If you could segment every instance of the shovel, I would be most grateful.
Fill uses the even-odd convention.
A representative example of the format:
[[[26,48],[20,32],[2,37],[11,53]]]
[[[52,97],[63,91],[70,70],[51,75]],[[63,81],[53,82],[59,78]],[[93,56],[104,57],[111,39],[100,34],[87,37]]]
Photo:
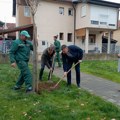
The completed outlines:
[[[49,81],[53,81],[51,80],[53,71],[51,70],[50,69],[49,74],[50,74]],[[52,65],[52,69],[54,65],[55,55],[53,56]]]
[[[60,80],[52,87],[51,88],[55,89],[62,80],[63,79],[67,76],[62,76],[64,77],[60,78]],[[71,67],[67,72],[67,74],[78,64],[83,61],[79,61]]]

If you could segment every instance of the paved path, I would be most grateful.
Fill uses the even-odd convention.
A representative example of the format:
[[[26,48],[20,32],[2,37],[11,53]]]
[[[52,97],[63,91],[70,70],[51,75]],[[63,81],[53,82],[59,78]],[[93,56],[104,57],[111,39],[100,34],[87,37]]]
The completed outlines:
[[[98,96],[102,97],[102,98],[115,104],[120,106],[120,92],[117,91],[120,90],[120,84],[112,82],[102,78],[91,75],[85,74],[86,73],[81,73],[81,88],[82,88]],[[62,77],[63,76],[63,72],[62,68],[55,68],[54,73],[54,75],[59,76],[57,77]],[[73,69],[72,74],[72,83],[75,84],[76,84],[75,72]]]

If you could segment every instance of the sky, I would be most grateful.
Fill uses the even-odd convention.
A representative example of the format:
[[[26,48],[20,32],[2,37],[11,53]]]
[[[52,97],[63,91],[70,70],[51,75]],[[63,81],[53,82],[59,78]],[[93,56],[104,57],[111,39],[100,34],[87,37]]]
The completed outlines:
[[[15,17],[12,17],[12,1],[14,0],[0,0],[0,20],[5,22],[14,23],[15,23]],[[120,3],[120,0],[106,0],[104,1],[109,1],[113,2]]]

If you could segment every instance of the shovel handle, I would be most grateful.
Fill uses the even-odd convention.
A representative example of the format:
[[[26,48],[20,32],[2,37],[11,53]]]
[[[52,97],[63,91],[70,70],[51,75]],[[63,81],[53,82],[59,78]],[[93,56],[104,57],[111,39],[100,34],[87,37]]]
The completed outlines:
[[[78,64],[82,61],[79,61],[71,67],[67,72],[67,74]],[[65,76],[63,76],[55,85],[53,88],[56,88],[58,85],[62,80]]]

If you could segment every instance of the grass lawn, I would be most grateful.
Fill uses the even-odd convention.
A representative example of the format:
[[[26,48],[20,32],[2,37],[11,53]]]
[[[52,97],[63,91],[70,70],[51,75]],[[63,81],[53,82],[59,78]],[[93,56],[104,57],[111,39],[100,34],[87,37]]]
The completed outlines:
[[[102,61],[94,60],[92,61],[83,61],[81,64],[81,71],[87,73],[95,75],[100,77],[105,78],[112,81],[120,83],[120,71],[119,74],[117,70],[118,70],[117,66],[118,68],[118,61]]]
[[[39,95],[34,93],[30,94],[26,94],[25,92],[25,88],[24,87],[20,90],[19,91],[15,91],[11,88],[14,86],[16,80],[19,73],[18,69],[11,68],[9,65],[5,64],[0,64],[0,120],[120,120],[120,108],[119,108],[108,102],[106,102],[98,97],[96,97],[93,95],[83,90],[79,90],[74,86],[70,87],[72,88],[67,88],[65,82],[62,82],[59,89],[52,91],[53,92],[44,91]],[[48,73],[44,74],[44,79],[47,79],[47,74]],[[58,78],[54,76],[54,80],[57,80]]]

